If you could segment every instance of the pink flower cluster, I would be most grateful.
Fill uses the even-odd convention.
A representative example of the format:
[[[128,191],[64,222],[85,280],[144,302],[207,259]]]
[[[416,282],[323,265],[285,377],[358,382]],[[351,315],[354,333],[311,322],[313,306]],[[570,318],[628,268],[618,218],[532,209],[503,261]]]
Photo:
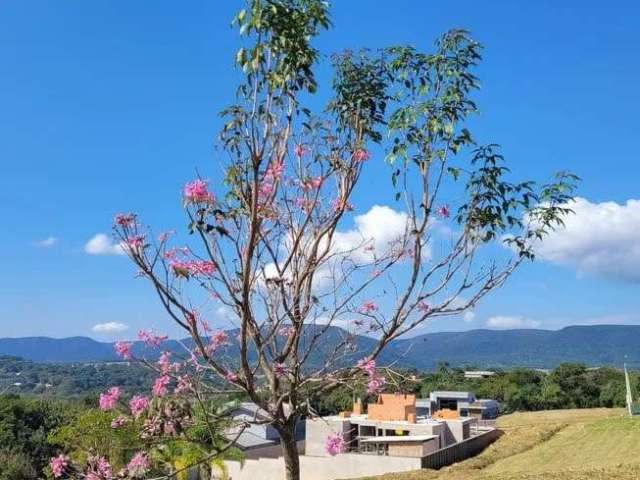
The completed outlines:
[[[210,353],[225,345],[227,345],[229,340],[228,335],[224,330],[220,330],[213,333],[213,334],[209,339],[209,344],[207,349]]]
[[[365,372],[368,378],[367,381],[367,393],[371,395],[379,394],[382,390],[386,382],[384,377],[378,375],[376,371],[376,364],[375,360],[369,358],[365,358],[358,361],[357,366],[359,368]]]
[[[131,358],[131,354],[132,342],[119,341],[114,344],[114,348],[116,352],[121,358],[125,359],[129,359]]]
[[[279,328],[278,333],[281,336],[289,338],[295,334],[295,328],[291,325],[284,325]]]
[[[281,177],[284,171],[284,163],[281,161],[272,161],[269,165],[260,184],[258,192],[258,200],[260,204],[264,204],[269,201],[275,190],[276,183]]]
[[[352,211],[353,209],[353,205],[349,202],[346,200],[339,198],[335,198],[332,204],[333,211],[335,212]]]
[[[288,370],[285,364],[281,363],[274,363],[273,368],[274,373],[277,378],[280,378],[284,376],[288,371]]]
[[[322,185],[323,179],[320,175],[319,177],[310,178],[303,181],[301,181],[301,186],[302,190],[306,191],[310,191],[319,189]]]
[[[119,387],[111,387],[104,393],[100,394],[99,401],[99,406],[101,410],[105,411],[112,410],[116,405],[122,394],[122,393]]]
[[[153,395],[157,397],[161,397],[165,396],[168,392],[168,386],[170,382],[170,377],[167,375],[161,375],[155,379],[154,383],[152,387],[152,391]]]
[[[199,179],[193,181],[186,184],[183,189],[183,197],[186,203],[214,203],[214,196],[208,189],[208,182]]]
[[[334,456],[346,452],[346,443],[342,434],[340,433],[335,433],[330,435],[326,438],[325,445],[325,450],[329,455]]]
[[[69,457],[61,454],[59,456],[51,458],[49,464],[51,469],[53,473],[54,478],[59,478],[63,476],[66,472],[69,465]]]
[[[137,478],[143,477],[148,471],[150,468],[150,463],[148,458],[146,454],[142,452],[137,452],[132,458],[127,465],[127,469],[130,476]]]
[[[136,215],[132,213],[126,214],[119,214],[115,215],[114,220],[114,224],[123,227],[130,227],[134,225],[136,220]]]
[[[366,161],[370,159],[370,155],[368,151],[364,149],[358,149],[353,152],[352,157],[355,162],[362,162]]]
[[[376,364],[375,360],[369,358],[365,358],[360,360],[359,360],[357,364],[357,367],[364,371],[366,374],[370,376],[375,374]]]
[[[176,275],[189,276],[187,275],[206,277],[211,277],[216,271],[215,263],[211,261],[201,260],[187,260],[189,261],[171,260],[170,265]]]
[[[147,347],[157,348],[169,337],[167,336],[156,335],[149,331],[141,330],[138,333],[138,339],[144,342]]]
[[[139,418],[139,417],[147,408],[149,404],[149,401],[147,397],[140,395],[134,395],[129,402],[129,406],[131,413],[135,418]]]
[[[144,246],[145,236],[143,235],[134,235],[125,239],[125,242],[128,247],[131,251],[137,251],[143,248]]]
[[[174,388],[174,393],[179,394],[186,392],[188,392],[192,390],[192,384],[190,378],[186,375],[180,375],[177,379],[177,384],[175,390]]]
[[[225,374],[225,376],[224,377],[227,382],[234,383],[238,381],[239,377],[235,372],[229,371]]]
[[[302,144],[296,144],[294,147],[294,153],[297,157],[301,158],[303,156],[307,153],[308,153],[308,150],[306,146]]]
[[[437,216],[443,219],[446,219],[450,217],[450,210],[448,205],[445,204],[436,209],[436,212],[435,212]]]
[[[113,420],[112,420],[111,424],[111,428],[116,429],[120,428],[125,425],[128,421],[129,420],[126,416],[122,415],[120,415]]]
[[[105,479],[109,479],[113,477],[112,467],[108,461],[104,457],[100,457],[96,463],[96,469],[95,467],[96,473],[100,476],[97,478]]]
[[[421,312],[422,313],[427,313],[429,312],[431,308],[430,305],[423,301],[420,301],[416,306],[417,310]]]
[[[358,312],[364,314],[370,314],[378,310],[378,307],[376,303],[372,301],[366,301],[359,307]]]

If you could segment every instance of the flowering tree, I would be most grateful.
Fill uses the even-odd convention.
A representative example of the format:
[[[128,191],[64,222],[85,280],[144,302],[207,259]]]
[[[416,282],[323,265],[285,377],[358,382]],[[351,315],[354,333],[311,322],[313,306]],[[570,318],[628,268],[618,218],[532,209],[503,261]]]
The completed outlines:
[[[181,195],[193,242],[183,247],[172,234],[155,235],[132,213],[115,217],[115,234],[145,280],[150,282],[169,317],[192,338],[184,361],[174,364],[165,352],[154,367],[160,372],[152,390],[155,397],[186,397],[197,403],[209,392],[228,386],[243,392],[266,412],[270,423],[280,434],[287,480],[299,480],[299,456],[295,439],[296,419],[311,414],[308,400],[347,382],[364,381],[370,395],[385,389],[385,380],[375,362],[387,344],[433,318],[461,314],[499,286],[526,260],[535,257],[531,245],[561,223],[577,177],[560,172],[551,183],[538,187],[532,182],[512,183],[497,145],[478,146],[466,126],[467,117],[477,111],[471,96],[479,86],[473,71],[480,59],[481,47],[463,30],[448,31],[436,43],[434,53],[422,53],[408,46],[334,55],[333,97],[324,111],[314,113],[303,104],[317,90],[313,68],[320,56],[311,41],[330,24],[327,4],[319,0],[253,0],[234,18],[244,44],[235,57],[244,79],[237,89],[237,101],[222,112],[225,122],[221,135],[223,177],[212,183],[200,177],[186,184]],[[390,199],[401,225],[390,238],[369,237],[362,231],[344,231],[356,209],[352,200],[373,164],[390,171]],[[210,322],[213,310],[222,311],[237,328],[231,334]],[[130,402],[131,416],[141,415],[148,408],[146,398],[134,397]],[[102,408],[113,408],[121,392],[113,389],[100,400]],[[332,455],[345,449],[344,440],[330,437],[326,448]],[[375,340],[367,351],[360,349],[357,334],[366,334]],[[162,339],[143,332],[143,341],[158,346]],[[130,343],[116,346],[124,357],[130,356]],[[63,458],[51,466],[60,473]]]

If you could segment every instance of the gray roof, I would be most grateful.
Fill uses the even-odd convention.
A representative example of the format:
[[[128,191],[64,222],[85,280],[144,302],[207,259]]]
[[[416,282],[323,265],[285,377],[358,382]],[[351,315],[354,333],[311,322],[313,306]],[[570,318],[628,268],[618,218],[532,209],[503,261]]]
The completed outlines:
[[[243,450],[247,450],[255,448],[278,445],[278,442],[260,437],[248,431],[244,431],[239,436],[236,441],[236,446]],[[232,432],[228,432],[226,435],[227,439],[232,440],[236,438]]]
[[[430,393],[430,399],[441,398],[467,399],[475,396],[473,393],[469,392],[457,391],[435,391]]]

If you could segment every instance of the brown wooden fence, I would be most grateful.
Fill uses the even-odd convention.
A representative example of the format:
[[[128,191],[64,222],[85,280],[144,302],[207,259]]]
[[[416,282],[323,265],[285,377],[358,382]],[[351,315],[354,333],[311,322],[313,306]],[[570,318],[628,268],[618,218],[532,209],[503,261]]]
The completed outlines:
[[[496,429],[492,429],[473,437],[437,451],[427,456],[422,459],[422,468],[438,469],[466,459],[479,453],[492,443],[499,438],[502,432]]]

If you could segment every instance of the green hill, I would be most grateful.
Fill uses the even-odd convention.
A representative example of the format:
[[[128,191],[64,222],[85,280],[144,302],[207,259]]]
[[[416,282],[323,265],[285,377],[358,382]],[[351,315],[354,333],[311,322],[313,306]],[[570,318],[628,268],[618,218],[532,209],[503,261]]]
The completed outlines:
[[[377,480],[631,480],[640,478],[640,458],[638,454],[640,442],[640,418],[628,418],[623,409],[587,409],[583,410],[564,410],[510,414],[499,419],[499,427],[505,432],[502,437],[478,456],[438,471],[426,470],[376,477]]]

